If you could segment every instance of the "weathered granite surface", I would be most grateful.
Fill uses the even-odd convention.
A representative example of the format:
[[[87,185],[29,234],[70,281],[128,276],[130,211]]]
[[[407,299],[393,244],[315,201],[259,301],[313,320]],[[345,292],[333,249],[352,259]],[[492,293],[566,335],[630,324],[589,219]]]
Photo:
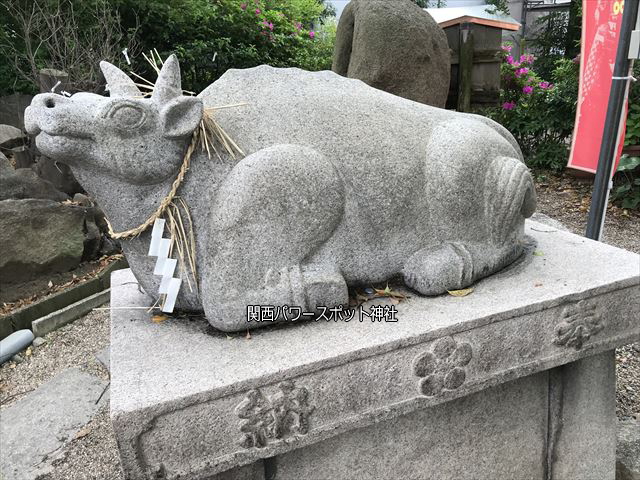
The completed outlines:
[[[449,90],[451,61],[450,49],[444,31],[428,13],[410,0],[351,0],[342,13],[337,28],[332,70],[341,75],[361,80],[371,86],[413,101],[444,108]]]
[[[272,480],[373,480],[399,479],[410,480],[517,479],[544,479],[547,431],[547,411],[548,371],[512,381],[463,397],[345,433],[319,443],[285,453],[267,461],[275,475]]]
[[[143,99],[132,80],[111,64],[102,63],[112,98],[80,93],[69,98],[54,94],[38,94],[26,112],[26,126],[43,154],[70,164],[78,180],[101,206],[117,232],[142,225],[164,199],[176,177],[192,132],[200,121],[204,107],[247,104],[214,112],[219,123],[247,154],[243,159],[194,157],[179,193],[189,206],[194,227],[199,290],[186,287],[190,277],[182,270],[183,286],[176,307],[196,311],[204,309],[209,323],[224,331],[246,329],[247,305],[298,306],[310,312],[347,303],[347,285],[382,281],[399,274],[411,288],[427,296],[465,287],[511,263],[522,251],[523,222],[535,209],[535,188],[515,140],[504,128],[487,118],[429,107],[372,88],[358,80],[348,79],[331,72],[311,72],[262,66],[245,70],[230,70],[197,97],[181,96],[180,73],[175,56],[166,60],[151,98]],[[150,231],[122,243],[130,266],[146,292],[157,296],[160,277],[152,275],[156,258],[149,256]],[[250,328],[265,325],[251,322]]]
[[[446,412],[449,403],[480,392],[487,409],[495,405],[495,415],[486,416],[487,430],[465,425],[450,431],[469,452],[483,453],[482,445],[465,447],[465,442],[483,442],[481,432],[495,434],[502,428],[505,445],[518,433],[527,436],[543,470],[559,475],[563,472],[592,472],[606,479],[613,470],[612,446],[616,442],[606,418],[611,418],[614,392],[611,354],[603,352],[640,339],[640,256],[534,222],[528,222],[529,245],[524,257],[506,269],[477,283],[473,294],[460,298],[445,296],[427,298],[415,295],[398,305],[397,323],[307,321],[256,331],[247,339],[244,333],[228,337],[212,328],[202,319],[174,318],[155,324],[143,309],[126,310],[121,307],[148,306],[153,300],[141,293],[130,272],[113,273],[112,293],[111,386],[111,414],[125,471],[133,479],[151,478],[158,471],[168,479],[204,478],[264,459],[265,471],[295,472],[302,465],[293,453],[288,457],[273,458],[305,447],[322,449],[321,443],[363,428],[382,443],[400,444],[387,436],[401,431],[372,426],[386,421],[425,429],[425,442],[430,442],[431,426],[444,425],[438,417],[416,426],[431,415],[423,411]],[[532,415],[543,408],[539,402],[550,402],[536,425],[507,399],[517,403],[524,395]],[[450,404],[454,412],[472,408],[470,399]],[[529,380],[518,380],[492,394],[490,389],[528,375]],[[529,451],[518,466],[532,465],[533,454]],[[513,430],[508,430],[502,416],[510,417]],[[439,431],[442,442],[455,442]],[[380,459],[372,462],[372,468],[382,468]],[[444,452],[434,443],[429,452]],[[509,447],[516,451],[523,445],[517,442]],[[550,379],[544,388],[544,374]]]

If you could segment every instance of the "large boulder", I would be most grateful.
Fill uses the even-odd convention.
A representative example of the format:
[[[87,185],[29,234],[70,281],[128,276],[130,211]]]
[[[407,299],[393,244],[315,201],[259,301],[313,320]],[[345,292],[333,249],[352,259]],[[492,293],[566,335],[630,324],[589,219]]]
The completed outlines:
[[[24,129],[24,112],[26,107],[31,103],[33,96],[19,93],[15,93],[11,95],[0,97],[0,124],[7,124],[20,129]]]
[[[428,13],[409,0],[352,0],[345,9],[339,21],[332,69],[338,74],[363,81],[373,87],[418,102],[444,108],[448,93],[450,78],[450,51],[445,33]]]
[[[33,198],[38,199],[45,199],[57,201],[63,201],[67,199],[67,195],[59,191],[49,182],[40,178],[34,171],[28,168],[24,168],[14,169],[4,155],[0,154],[0,200]]]
[[[14,127],[10,125],[0,124],[0,148],[5,149],[9,149],[20,146],[24,145],[26,141],[26,135],[18,128]]]
[[[40,177],[50,182],[59,190],[70,196],[84,191],[75,178],[71,170],[65,163],[57,162],[45,156],[41,156],[36,163],[35,170]]]
[[[28,280],[38,275],[70,270],[78,266],[83,256],[85,245],[85,230],[86,208],[78,206],[64,204],[44,199],[28,199],[0,201],[0,245],[4,246],[0,259],[0,283],[6,284]]]

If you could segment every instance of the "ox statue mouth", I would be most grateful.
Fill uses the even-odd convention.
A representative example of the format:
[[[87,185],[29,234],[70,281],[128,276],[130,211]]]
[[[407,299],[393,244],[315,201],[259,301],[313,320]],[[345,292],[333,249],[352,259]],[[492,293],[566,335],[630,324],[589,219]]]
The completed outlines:
[[[73,136],[57,133],[52,133],[41,131],[35,138],[35,142],[36,146],[40,152],[49,157],[63,161],[68,163],[72,159],[67,157],[67,154],[76,150],[79,144],[89,145],[93,144],[93,138],[82,136]],[[64,158],[57,158],[64,154]]]

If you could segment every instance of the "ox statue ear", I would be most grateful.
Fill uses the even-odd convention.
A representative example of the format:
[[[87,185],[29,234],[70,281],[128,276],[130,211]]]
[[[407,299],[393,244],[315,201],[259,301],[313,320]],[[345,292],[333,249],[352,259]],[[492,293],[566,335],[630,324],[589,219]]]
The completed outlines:
[[[109,92],[111,97],[133,97],[143,95],[130,77],[117,67],[106,61],[100,61],[100,68],[107,82]]]
[[[202,118],[203,112],[203,103],[198,97],[181,96],[172,100],[162,108],[160,114],[163,131],[163,135],[168,138],[177,138],[189,135],[195,130]]]
[[[153,91],[152,98],[157,104],[161,106],[175,98],[182,96],[181,77],[179,64],[176,56],[172,53],[165,61],[158,75]]]

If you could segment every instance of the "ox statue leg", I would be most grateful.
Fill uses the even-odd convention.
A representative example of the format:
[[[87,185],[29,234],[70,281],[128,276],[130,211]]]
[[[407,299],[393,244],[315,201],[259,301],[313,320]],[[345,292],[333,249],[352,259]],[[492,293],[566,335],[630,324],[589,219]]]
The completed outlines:
[[[535,210],[536,204],[535,190],[531,176],[525,165],[516,158],[498,156],[489,161],[486,171],[486,186],[480,200],[483,207],[485,221],[482,227],[478,226],[480,233],[472,239],[446,242],[442,244],[428,246],[417,251],[405,263],[402,272],[407,285],[425,295],[438,295],[450,290],[466,288],[476,281],[498,271],[513,262],[524,251],[520,235],[524,219],[530,217]]]
[[[315,311],[315,305],[335,306],[348,303],[348,290],[344,279],[334,264],[308,264],[307,259],[330,238],[343,218],[345,196],[343,183],[333,164],[314,150],[297,145],[277,145],[259,151],[246,157],[235,166],[218,191],[212,212],[212,229],[207,249],[212,252],[212,260],[204,266],[207,272],[202,290],[205,313],[214,326],[222,330],[233,331],[261,326],[247,321],[249,311],[255,311],[254,306],[274,307],[273,311],[291,318],[296,316],[295,309],[301,308],[303,312]]]

